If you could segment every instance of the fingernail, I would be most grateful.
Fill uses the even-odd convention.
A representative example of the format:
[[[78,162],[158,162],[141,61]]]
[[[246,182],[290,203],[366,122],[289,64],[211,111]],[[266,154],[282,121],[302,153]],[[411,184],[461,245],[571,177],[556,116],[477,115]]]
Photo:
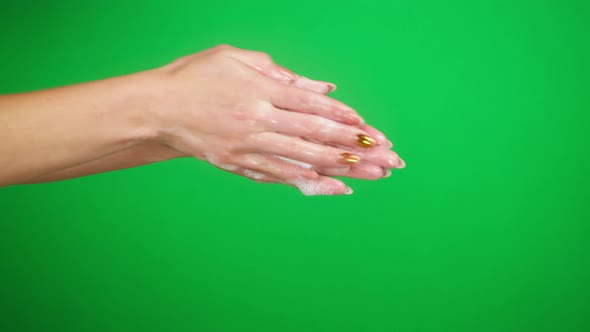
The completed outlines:
[[[357,143],[359,146],[367,148],[372,146],[376,144],[376,141],[372,138],[367,135],[363,134],[360,134],[356,136]]]
[[[400,158],[400,162],[399,166],[398,166],[395,168],[401,169],[406,167],[406,164],[404,160]]]
[[[334,92],[337,88],[337,86],[335,84],[327,82],[324,83],[328,86],[328,92],[326,93],[329,93]]]
[[[401,158],[397,157],[398,158],[393,158],[393,157],[388,160],[389,165],[393,167],[394,168],[398,168],[398,164],[399,166],[401,163]]]
[[[399,169],[405,168],[406,164],[403,159],[399,158],[395,158],[389,159],[389,164],[393,167]]]
[[[344,193],[345,195],[349,195],[353,194],[353,189],[349,187],[347,187]]]
[[[385,169],[384,172],[383,178],[387,178],[391,176],[392,173],[390,169]]]
[[[340,162],[344,164],[354,164],[360,161],[360,158],[357,156],[353,154],[348,152],[345,152],[340,154]]]
[[[389,140],[387,140],[387,148],[392,148],[393,147],[393,143]]]

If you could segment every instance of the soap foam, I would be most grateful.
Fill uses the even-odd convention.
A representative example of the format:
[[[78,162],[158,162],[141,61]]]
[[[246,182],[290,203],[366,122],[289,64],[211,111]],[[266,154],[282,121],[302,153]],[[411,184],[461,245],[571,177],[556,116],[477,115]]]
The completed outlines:
[[[307,163],[295,160],[290,159],[285,157],[279,156],[275,156],[278,158],[289,163],[299,166],[306,169],[312,169],[313,167],[312,165]]]
[[[239,169],[239,167],[235,165],[229,164],[221,164],[217,165],[214,165],[222,169],[232,172],[238,171]]]
[[[245,175],[250,178],[258,180],[261,180],[265,178],[265,175],[252,170],[246,169],[245,168],[244,173]]]
[[[239,167],[235,165],[229,164],[222,164],[220,163],[218,158],[212,154],[205,154],[205,160],[211,164],[219,168],[232,172],[239,170]]]
[[[332,195],[333,192],[331,187],[325,183],[319,182],[317,180],[297,179],[291,183],[296,186],[301,192],[303,194],[307,196],[328,195]]]

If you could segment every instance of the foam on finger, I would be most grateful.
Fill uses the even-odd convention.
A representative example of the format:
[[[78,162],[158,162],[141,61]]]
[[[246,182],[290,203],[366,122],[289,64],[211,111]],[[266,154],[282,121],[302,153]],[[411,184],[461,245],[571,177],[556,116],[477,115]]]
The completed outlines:
[[[352,194],[352,189],[348,187],[342,182],[338,180],[327,177],[321,177],[315,180],[302,179],[298,179],[291,182],[291,184],[298,188],[301,192],[303,194],[307,196],[332,195],[339,195],[343,194],[348,195]]]

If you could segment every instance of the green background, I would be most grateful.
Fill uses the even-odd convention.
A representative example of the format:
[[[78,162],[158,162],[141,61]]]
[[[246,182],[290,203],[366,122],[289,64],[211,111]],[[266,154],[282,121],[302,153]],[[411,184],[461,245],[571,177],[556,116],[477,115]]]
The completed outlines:
[[[584,0],[488,1],[222,1],[74,1],[5,1],[0,2],[0,93],[23,92],[120,75],[164,65],[175,58],[222,43],[270,53],[277,62],[304,75],[337,83],[340,89],[332,95],[356,108],[365,118],[389,136],[409,166],[380,181],[347,180],[356,194],[344,197],[304,197],[293,188],[259,184],[222,172],[197,160],[179,160],[56,183],[0,188],[0,331],[298,331],[378,332],[385,331],[590,331],[590,225],[588,162],[590,91],[590,3]]]

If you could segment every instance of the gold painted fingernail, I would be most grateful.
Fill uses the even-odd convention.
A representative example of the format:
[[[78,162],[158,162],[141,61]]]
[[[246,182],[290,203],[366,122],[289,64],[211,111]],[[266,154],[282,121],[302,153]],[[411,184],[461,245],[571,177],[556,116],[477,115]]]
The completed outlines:
[[[357,144],[362,147],[366,147],[367,148],[372,146],[376,144],[376,140],[375,140],[367,135],[363,134],[360,134],[356,136]]]
[[[360,161],[360,158],[357,156],[351,153],[346,152],[340,154],[340,161],[345,164],[354,164]]]

